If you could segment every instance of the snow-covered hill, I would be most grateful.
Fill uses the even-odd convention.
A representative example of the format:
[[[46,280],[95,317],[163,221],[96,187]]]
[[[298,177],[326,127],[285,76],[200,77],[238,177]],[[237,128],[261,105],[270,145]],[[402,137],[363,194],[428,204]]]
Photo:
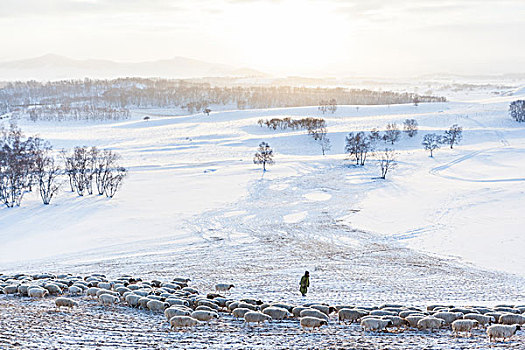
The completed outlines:
[[[130,173],[121,192],[111,200],[96,196],[80,198],[71,193],[64,192],[49,206],[43,206],[35,195],[27,197],[20,208],[0,209],[0,262],[6,271],[26,271],[71,267],[78,271],[104,266],[113,271],[140,271],[170,273],[163,268],[170,262],[179,261],[169,269],[186,269],[187,274],[208,273],[208,279],[221,279],[212,272],[235,271],[232,278],[241,279],[248,273],[259,276],[250,281],[246,275],[245,286],[269,292],[292,291],[286,281],[309,268],[325,283],[324,292],[338,290],[345,278],[361,287],[360,292],[369,297],[379,291],[377,286],[395,285],[400,288],[398,298],[409,298],[406,289],[412,283],[426,283],[426,279],[442,277],[475,284],[488,279],[503,286],[507,284],[497,279],[504,275],[482,271],[493,270],[525,276],[523,201],[525,193],[525,126],[512,121],[507,112],[509,102],[519,95],[472,102],[453,102],[434,104],[378,106],[340,106],[335,114],[324,114],[333,148],[323,157],[319,145],[303,131],[273,131],[256,125],[259,118],[320,116],[317,107],[214,112],[209,115],[172,116],[169,111],[135,111],[131,121],[108,124],[61,124],[20,122],[26,134],[37,134],[53,143],[56,149],[85,145],[113,148],[121,153]],[[384,180],[376,179],[380,170],[372,158],[365,167],[355,168],[345,161],[344,140],[348,132],[381,128],[392,121],[401,125],[405,118],[417,119],[420,130],[416,137],[410,140],[406,135],[394,146],[398,152],[398,167]],[[464,141],[453,149],[442,147],[431,159],[421,146],[421,138],[428,132],[442,132],[453,124],[464,126]],[[260,141],[268,141],[276,153],[275,163],[265,175],[251,161]],[[401,273],[395,277],[379,267],[386,259]],[[523,286],[523,279],[515,277],[516,292]],[[440,292],[427,297],[438,299],[447,287],[446,282]],[[399,277],[408,282],[403,288],[397,285]],[[143,115],[151,115],[151,121],[142,120]]]

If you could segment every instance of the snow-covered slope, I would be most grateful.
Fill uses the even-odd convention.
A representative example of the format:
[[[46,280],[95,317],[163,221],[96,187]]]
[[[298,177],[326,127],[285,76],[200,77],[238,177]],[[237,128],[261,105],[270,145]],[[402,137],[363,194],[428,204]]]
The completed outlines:
[[[471,102],[453,102],[437,104],[377,106],[340,106],[335,114],[325,114],[333,149],[323,158],[319,145],[303,131],[273,131],[256,125],[259,118],[320,116],[317,107],[215,112],[209,115],[171,116],[168,109],[164,116],[157,111],[150,121],[141,120],[148,110],[135,111],[131,121],[109,124],[60,124],[20,122],[26,134],[37,134],[53,143],[56,149],[85,145],[109,147],[121,152],[130,173],[121,192],[112,200],[95,196],[83,198],[64,192],[49,206],[43,206],[35,195],[27,197],[20,208],[0,209],[0,262],[6,270],[38,270],[60,266],[86,266],[103,261],[114,269],[124,263],[154,269],[161,259],[171,259],[185,251],[195,272],[210,267],[205,259],[241,259],[243,249],[265,242],[257,252],[271,265],[277,263],[287,276],[299,275],[304,268],[322,271],[323,259],[342,253],[352,255],[331,268],[342,269],[359,255],[378,251],[374,247],[389,247],[392,256],[425,258],[417,250],[474,264],[484,268],[524,275],[525,255],[520,253],[525,245],[523,207],[525,191],[525,126],[514,122],[507,116],[508,102],[518,96]],[[416,118],[421,129],[416,137],[410,140],[406,135],[394,146],[398,152],[399,166],[384,180],[377,179],[379,169],[372,158],[364,168],[355,168],[345,161],[344,140],[348,132],[384,127],[389,122],[401,123],[406,118]],[[464,127],[464,141],[453,149],[442,147],[431,159],[421,146],[421,139],[426,132],[441,132],[456,123]],[[260,141],[267,141],[276,151],[275,163],[265,175],[251,160]],[[309,258],[298,259],[281,245],[303,250]]]

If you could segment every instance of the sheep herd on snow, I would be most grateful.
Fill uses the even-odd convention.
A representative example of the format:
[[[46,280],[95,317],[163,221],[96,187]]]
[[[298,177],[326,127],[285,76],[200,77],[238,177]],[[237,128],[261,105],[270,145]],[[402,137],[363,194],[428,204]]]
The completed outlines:
[[[92,274],[86,277],[67,275],[39,274],[35,275],[18,274],[14,275],[0,275],[0,294],[33,298],[44,298],[48,296],[56,296],[55,305],[57,309],[64,307],[71,309],[79,306],[79,302],[72,298],[82,296],[98,301],[101,305],[111,307],[118,305],[147,310],[154,313],[163,313],[172,329],[193,327],[221,318],[221,314],[227,313],[238,319],[243,319],[245,324],[260,324],[268,322],[278,322],[286,319],[299,321],[299,325],[304,329],[315,329],[328,325],[336,319],[339,323],[359,323],[365,332],[398,332],[413,329],[429,332],[444,328],[451,329],[455,336],[466,333],[470,336],[474,328],[485,328],[489,340],[510,339],[525,322],[525,305],[497,305],[493,307],[474,306],[458,307],[447,305],[430,305],[424,308],[391,304],[385,304],[378,307],[351,305],[336,305],[332,306],[321,303],[308,303],[300,305],[278,302],[266,302],[250,298],[242,298],[238,300],[219,294],[219,292],[228,293],[234,286],[230,284],[217,284],[214,292],[203,295],[196,289],[189,286],[190,280],[185,278],[174,278],[168,282],[157,280],[147,281],[127,275],[114,279],[109,279],[103,274]]]

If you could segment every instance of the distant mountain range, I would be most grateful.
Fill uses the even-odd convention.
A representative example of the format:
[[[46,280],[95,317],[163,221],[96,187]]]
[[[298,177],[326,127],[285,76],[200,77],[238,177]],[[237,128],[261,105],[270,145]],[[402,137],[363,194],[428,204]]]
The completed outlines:
[[[211,63],[182,57],[175,57],[171,59],[131,63],[106,60],[90,59],[84,60],[74,59],[52,54],[39,57],[14,61],[0,62],[0,81],[17,80],[38,80],[42,81],[68,79],[99,78],[138,77],[185,78],[214,77],[262,77],[266,75],[259,71],[247,68],[238,68],[228,65]]]

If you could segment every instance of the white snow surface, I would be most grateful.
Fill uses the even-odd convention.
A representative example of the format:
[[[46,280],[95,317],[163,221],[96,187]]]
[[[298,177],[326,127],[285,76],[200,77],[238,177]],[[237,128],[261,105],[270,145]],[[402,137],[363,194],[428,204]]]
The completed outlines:
[[[232,271],[233,278],[253,273],[253,280],[240,289],[278,294],[283,290],[275,279],[283,280],[284,293],[295,293],[296,280],[306,268],[317,277],[338,279],[319,281],[337,290],[348,279],[354,281],[360,277],[345,275],[362,271],[363,292],[379,293],[385,286],[367,275],[355,261],[385,249],[394,258],[418,260],[429,269],[433,263],[445,264],[440,274],[456,278],[461,270],[468,276],[503,276],[519,290],[524,286],[525,242],[523,213],[525,193],[525,125],[514,122],[508,115],[509,101],[524,97],[515,95],[474,101],[411,105],[371,106],[339,106],[335,114],[325,114],[332,150],[322,157],[320,146],[304,131],[275,131],[257,126],[257,120],[275,117],[320,117],[317,107],[212,112],[208,115],[179,116],[145,110],[134,111],[132,121],[99,124],[55,123],[19,121],[26,135],[36,134],[52,143],[56,149],[85,145],[109,148],[121,153],[129,174],[121,191],[112,200],[99,196],[79,197],[65,190],[48,206],[42,205],[36,194],[27,195],[20,208],[0,208],[0,272],[27,272],[49,270],[61,272],[80,272],[106,267],[115,273],[167,274],[167,262],[180,261],[180,265],[169,265],[169,269],[180,269],[199,283],[216,283],[221,275],[194,276],[212,271]],[[398,165],[384,181],[377,178],[380,170],[372,157],[364,167],[355,167],[344,156],[344,140],[348,132],[382,128],[394,121],[400,126],[405,118],[415,118],[419,124],[419,133],[412,140],[403,133],[401,141],[393,146],[398,152]],[[441,133],[456,122],[464,128],[463,141],[453,149],[442,146],[431,159],[421,146],[422,136],[429,132]],[[251,161],[260,141],[268,141],[275,151],[275,164],[265,173]],[[416,279],[430,272],[415,270],[403,275],[401,266],[397,278]],[[379,256],[366,269],[382,264]],[[345,299],[336,293],[329,296],[334,300]],[[143,115],[150,115],[152,120],[142,121]],[[483,299],[481,292],[471,298]],[[441,295],[428,295],[437,301]]]

